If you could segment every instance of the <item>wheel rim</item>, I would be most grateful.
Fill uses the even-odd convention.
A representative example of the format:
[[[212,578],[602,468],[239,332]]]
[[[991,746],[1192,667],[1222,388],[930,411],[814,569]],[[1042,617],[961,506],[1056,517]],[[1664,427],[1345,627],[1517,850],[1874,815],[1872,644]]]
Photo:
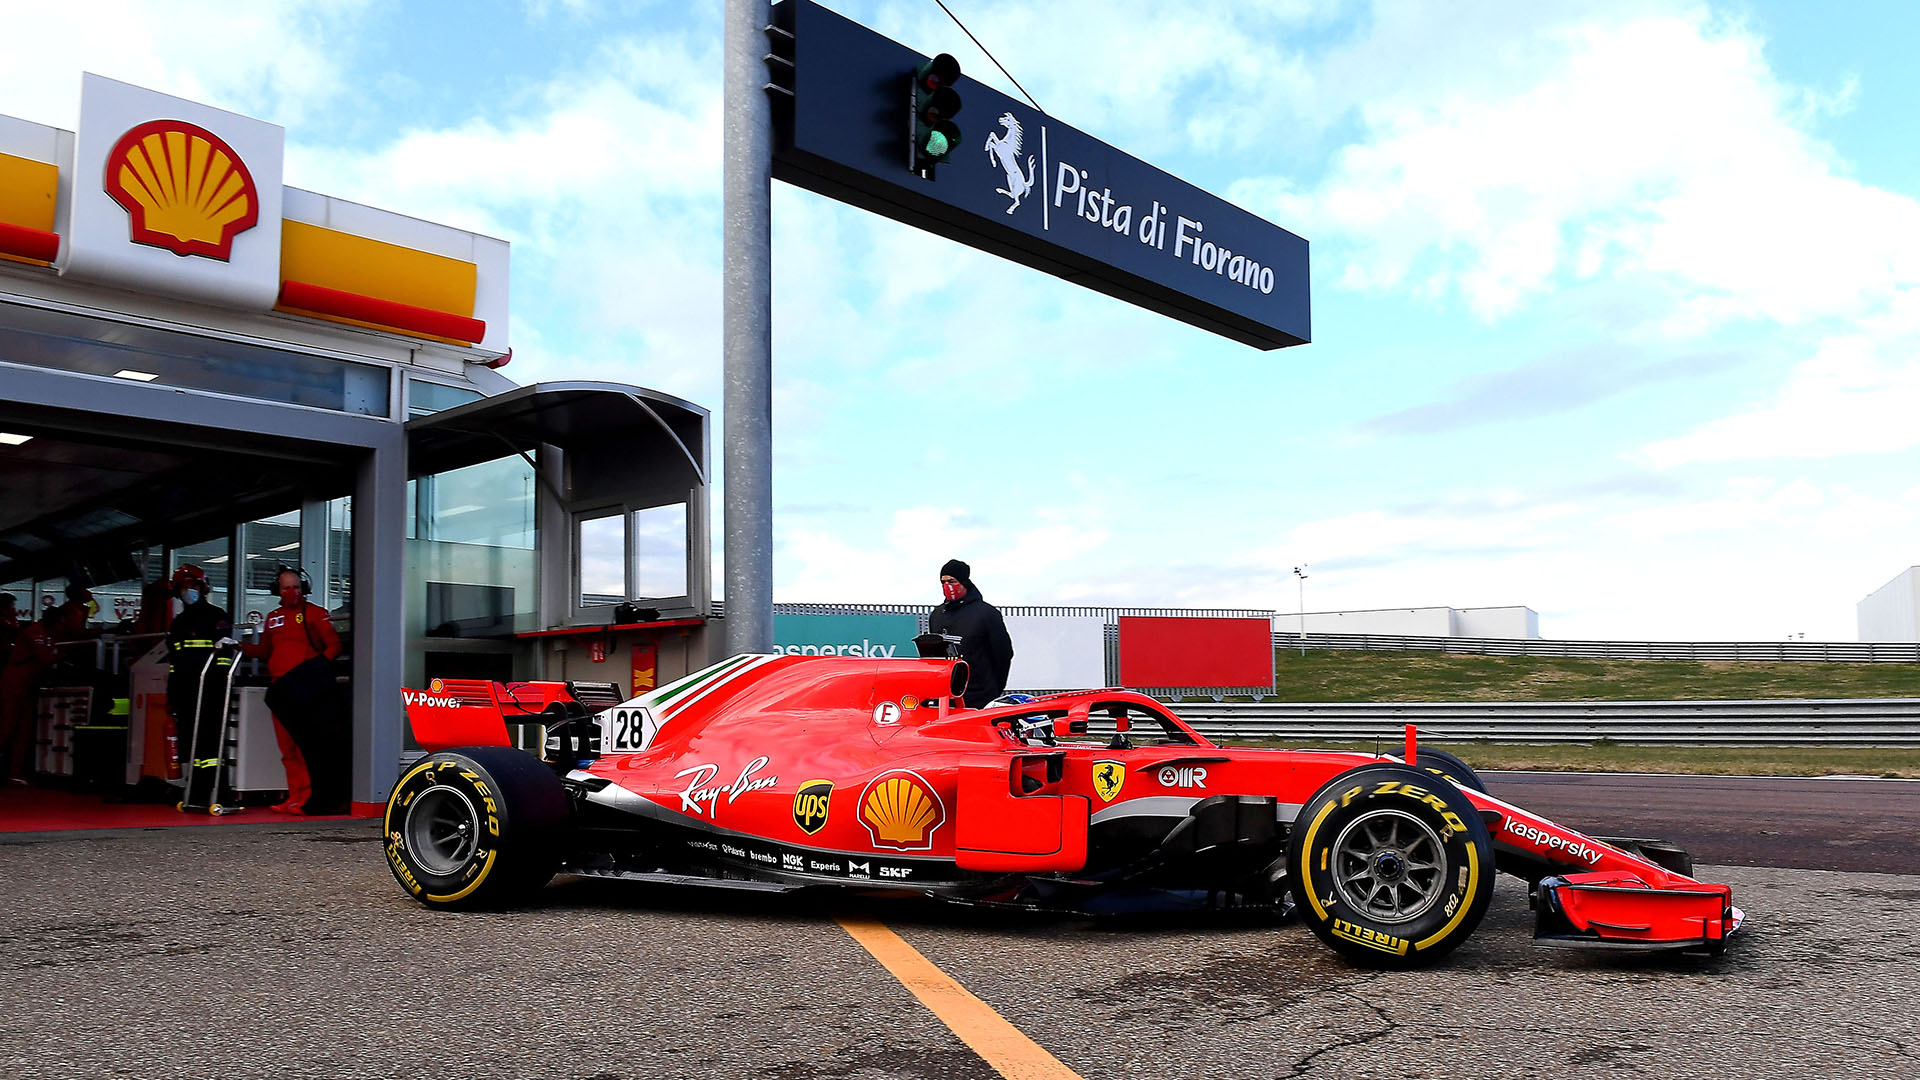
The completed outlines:
[[[441,785],[428,788],[415,798],[408,810],[405,826],[407,846],[424,869],[433,874],[447,876],[456,873],[468,863],[477,850],[480,828],[478,809],[462,791]]]
[[[1434,828],[1416,816],[1400,810],[1382,809],[1363,814],[1345,827],[1336,838],[1333,851],[1335,889],[1346,904],[1372,920],[1383,923],[1399,923],[1416,919],[1437,904],[1446,889],[1446,861],[1441,839]]]

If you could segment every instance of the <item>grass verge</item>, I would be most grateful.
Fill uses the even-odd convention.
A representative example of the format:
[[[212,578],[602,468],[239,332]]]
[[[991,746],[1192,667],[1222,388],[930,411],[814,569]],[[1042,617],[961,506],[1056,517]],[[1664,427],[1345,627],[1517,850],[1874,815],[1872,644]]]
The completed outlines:
[[[1776,746],[1732,747],[1685,747],[1618,744],[1603,740],[1592,744],[1523,745],[1430,740],[1425,744],[1450,751],[1478,770],[1511,770],[1678,773],[1710,775],[1817,776],[1841,775],[1920,779],[1920,748],[1812,747]],[[1398,741],[1354,743],[1300,742],[1271,739],[1237,739],[1230,745],[1301,749],[1321,749],[1397,753]]]
[[[1861,663],[1637,660],[1601,660],[1543,657],[1500,657],[1406,651],[1308,650],[1304,657],[1296,650],[1276,650],[1276,693],[1281,700],[1303,702],[1443,701],[1653,700],[1920,697],[1920,663]]]

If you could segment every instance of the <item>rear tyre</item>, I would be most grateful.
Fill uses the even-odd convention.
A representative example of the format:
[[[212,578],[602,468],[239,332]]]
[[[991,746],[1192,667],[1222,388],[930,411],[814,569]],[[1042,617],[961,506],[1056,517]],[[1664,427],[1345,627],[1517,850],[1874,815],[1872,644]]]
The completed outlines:
[[[1415,763],[1421,770],[1442,775],[1460,788],[1486,794],[1488,789],[1482,778],[1460,758],[1446,751],[1417,745]]]
[[[549,881],[557,869],[570,807],[561,781],[541,761],[520,750],[498,747],[473,747],[433,754],[406,773],[390,795],[384,820],[387,861],[397,880],[410,894],[428,906],[451,908],[504,905],[520,899]]]
[[[1299,915],[1322,941],[1356,965],[1379,968],[1412,968],[1432,963],[1464,941],[1480,923],[1493,893],[1495,869],[1490,838],[1477,810],[1452,783],[1438,783],[1428,772],[1396,764],[1373,764],[1341,773],[1315,793],[1297,817],[1288,846],[1288,878]]]

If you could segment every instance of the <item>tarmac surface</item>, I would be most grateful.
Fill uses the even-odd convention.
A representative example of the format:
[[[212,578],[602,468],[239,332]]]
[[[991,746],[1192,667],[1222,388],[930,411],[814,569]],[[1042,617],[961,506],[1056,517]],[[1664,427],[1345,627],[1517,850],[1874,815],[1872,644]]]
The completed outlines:
[[[404,895],[386,870],[374,822],[0,836],[0,1077],[560,1077],[991,1078],[997,1075],[834,922],[833,914],[873,915],[1082,1077],[1532,1077],[1561,1074],[1711,1077],[1920,1076],[1920,946],[1910,929],[1920,898],[1911,830],[1891,852],[1876,839],[1857,846],[1901,873],[1704,865],[1700,876],[1732,883],[1750,922],[1723,957],[1621,957],[1533,948],[1524,886],[1503,879],[1488,917],[1469,942],[1434,970],[1383,974],[1350,968],[1298,925],[1258,918],[1118,923],[1015,915],[921,903],[826,902],[563,878],[519,912],[431,912]],[[1782,855],[1781,862],[1839,861],[1823,838],[1920,811],[1920,783],[1877,796],[1866,782],[1812,781],[1809,791],[1732,781],[1713,802],[1735,851]],[[1675,788],[1616,777],[1608,821],[1560,810],[1607,798],[1582,780],[1547,783],[1490,774],[1494,792],[1598,832],[1627,832],[1626,809],[1695,828],[1710,809],[1661,808]],[[1838,821],[1803,806],[1748,827],[1777,834],[1757,847],[1737,847],[1740,798],[1790,808],[1803,798],[1857,809]]]

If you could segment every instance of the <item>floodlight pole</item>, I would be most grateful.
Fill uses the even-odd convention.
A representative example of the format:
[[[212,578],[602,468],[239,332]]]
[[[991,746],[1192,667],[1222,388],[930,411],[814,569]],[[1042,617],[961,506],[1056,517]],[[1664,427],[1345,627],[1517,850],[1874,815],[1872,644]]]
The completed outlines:
[[[723,152],[723,539],[726,647],[729,654],[771,651],[773,644],[771,446],[771,198],[772,108],[766,90],[766,29],[771,15],[768,0],[726,0],[724,29]]]
[[[1298,580],[1298,600],[1299,640],[1300,654],[1303,659],[1306,655],[1305,630],[1304,623],[1304,582],[1308,576],[1305,572],[1308,564],[1304,564],[1294,567],[1293,572]]]

